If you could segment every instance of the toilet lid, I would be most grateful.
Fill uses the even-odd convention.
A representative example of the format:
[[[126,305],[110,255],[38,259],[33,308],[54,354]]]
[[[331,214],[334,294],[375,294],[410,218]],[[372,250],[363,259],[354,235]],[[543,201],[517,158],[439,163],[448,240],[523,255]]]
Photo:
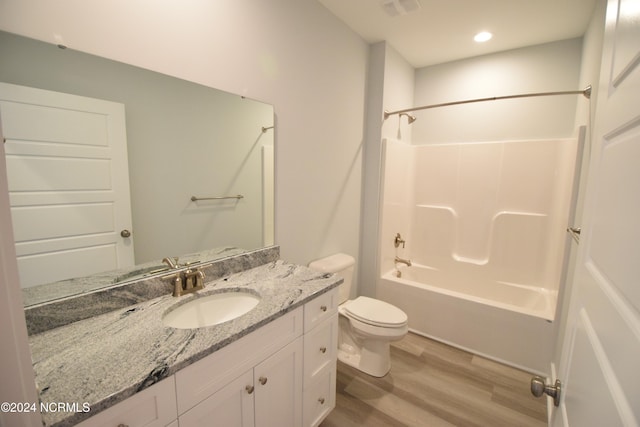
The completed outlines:
[[[375,326],[388,327],[397,327],[406,325],[407,321],[407,315],[400,309],[386,302],[362,296],[360,296],[346,304],[344,308],[347,314],[362,322]]]

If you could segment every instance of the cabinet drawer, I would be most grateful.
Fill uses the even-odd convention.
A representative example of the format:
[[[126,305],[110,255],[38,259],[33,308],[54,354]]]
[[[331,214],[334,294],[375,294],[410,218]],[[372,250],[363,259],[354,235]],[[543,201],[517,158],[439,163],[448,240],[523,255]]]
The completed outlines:
[[[78,425],[78,427],[115,427],[119,425],[125,425],[131,427],[165,427],[177,418],[175,387],[174,376],[171,376],[119,403],[99,413]]]
[[[312,329],[317,325],[337,312],[338,300],[338,288],[336,287],[304,305],[304,332],[306,333]]]
[[[303,399],[303,422],[305,427],[314,427],[319,425],[335,406],[336,394],[336,362],[333,362],[331,368],[329,369],[312,384],[309,388],[305,389]]]
[[[337,349],[338,319],[338,315],[336,312],[332,317],[326,320],[308,333],[304,335],[304,376],[305,386],[317,376],[321,374],[324,370],[335,361]]]

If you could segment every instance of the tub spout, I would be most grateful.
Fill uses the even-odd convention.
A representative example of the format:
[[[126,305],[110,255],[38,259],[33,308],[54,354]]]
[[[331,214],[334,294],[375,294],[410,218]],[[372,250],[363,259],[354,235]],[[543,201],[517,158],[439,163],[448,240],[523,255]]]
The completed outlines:
[[[397,263],[402,263],[408,265],[406,266],[410,266],[412,265],[411,260],[405,259],[400,258],[396,256],[394,262]]]

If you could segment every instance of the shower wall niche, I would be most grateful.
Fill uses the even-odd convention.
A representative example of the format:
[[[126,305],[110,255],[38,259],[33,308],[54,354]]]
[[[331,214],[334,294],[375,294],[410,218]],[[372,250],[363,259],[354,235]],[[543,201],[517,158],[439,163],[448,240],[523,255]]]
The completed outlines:
[[[394,268],[393,259],[395,255],[411,259],[412,263],[449,273],[449,277],[472,278],[479,284],[489,282],[542,289],[557,296],[561,274],[573,185],[573,177],[578,144],[577,139],[525,140],[524,141],[412,145],[392,140],[385,141],[384,187],[381,244],[381,274]],[[395,249],[391,241],[398,231],[407,241],[405,249]]]

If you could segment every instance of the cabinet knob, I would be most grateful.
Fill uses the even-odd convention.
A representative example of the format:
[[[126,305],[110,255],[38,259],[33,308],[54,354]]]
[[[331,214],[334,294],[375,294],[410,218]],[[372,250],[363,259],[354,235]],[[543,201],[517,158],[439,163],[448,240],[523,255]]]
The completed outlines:
[[[322,405],[324,404],[325,400],[323,397],[320,397],[318,400],[318,402]]]
[[[121,423],[122,424],[120,424],[116,427],[128,427],[130,426]]]
[[[327,306],[325,305],[323,305],[320,307],[321,311],[326,312],[327,310]]]
[[[254,386],[252,385],[247,385],[245,388],[245,389],[248,394],[252,394],[254,390]]]
[[[261,385],[265,385],[267,382],[267,378],[262,376],[262,377],[259,378],[259,381]]]
[[[324,354],[325,352],[326,354],[327,348],[325,347],[321,347],[320,350],[320,352]]]

